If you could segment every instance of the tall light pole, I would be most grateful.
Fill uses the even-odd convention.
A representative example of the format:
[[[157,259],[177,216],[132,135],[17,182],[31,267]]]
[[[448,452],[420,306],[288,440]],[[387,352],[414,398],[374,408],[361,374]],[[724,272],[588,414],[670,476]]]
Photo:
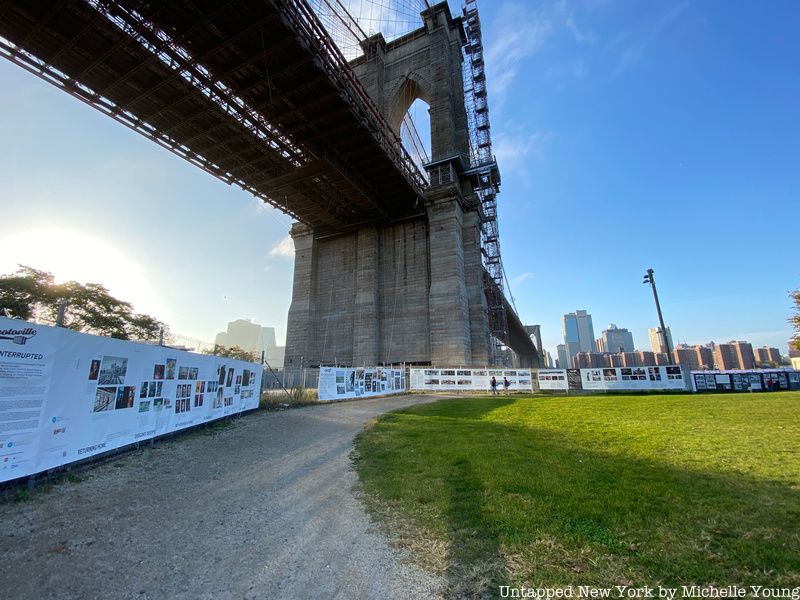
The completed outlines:
[[[672,365],[674,362],[672,355],[672,351],[663,318],[657,293],[655,281],[653,276],[654,272],[652,268],[648,268],[644,276],[643,285],[648,283],[651,285],[655,301],[661,332],[663,336],[663,342],[667,352],[668,364]]]

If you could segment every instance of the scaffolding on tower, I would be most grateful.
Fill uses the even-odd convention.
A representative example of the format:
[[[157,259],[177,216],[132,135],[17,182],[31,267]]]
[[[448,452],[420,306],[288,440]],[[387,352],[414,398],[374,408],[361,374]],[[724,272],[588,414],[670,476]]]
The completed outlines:
[[[470,170],[475,198],[475,207],[479,214],[481,226],[481,247],[484,266],[488,275],[485,288],[489,314],[490,331],[498,347],[506,344],[508,337],[508,323],[504,299],[503,272],[497,215],[497,196],[500,184],[500,174],[492,149],[481,27],[477,4],[477,0],[464,0],[463,18],[466,35],[464,54],[465,105],[468,119],[470,146]]]

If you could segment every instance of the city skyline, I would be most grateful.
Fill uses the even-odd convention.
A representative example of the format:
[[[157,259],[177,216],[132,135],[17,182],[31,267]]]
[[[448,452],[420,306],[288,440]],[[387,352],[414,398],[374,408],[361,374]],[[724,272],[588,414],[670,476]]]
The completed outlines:
[[[621,323],[642,347],[648,328],[658,326],[651,295],[640,279],[648,266],[656,270],[664,317],[677,344],[740,339],[785,350],[792,305],[787,292],[800,286],[800,273],[791,258],[798,154],[799,129],[792,100],[800,94],[790,58],[797,43],[798,14],[791,2],[774,2],[756,11],[730,11],[724,3],[657,5],[543,2],[533,11],[520,2],[480,3],[486,46],[487,77],[496,153],[504,180],[498,206],[504,265],[522,322],[542,324],[543,347],[553,355],[561,337],[559,319],[569,307],[585,306],[598,323]],[[0,129],[8,155],[0,168],[0,192],[8,225],[0,234],[0,272],[9,273],[19,262],[54,272],[59,278],[102,283],[123,300],[167,323],[177,333],[210,342],[225,322],[249,318],[275,327],[278,344],[283,343],[292,282],[293,247],[288,237],[289,218],[210,176],[12,64],[0,60]],[[767,231],[775,244],[768,269],[750,245],[729,243],[731,231],[756,236]],[[727,246],[725,265],[699,263],[696,241]],[[598,233],[624,227],[624,245],[598,243]],[[774,218],[757,226],[751,209],[767,199]],[[534,239],[538,252],[548,258],[531,262]],[[656,223],[666,243],[654,244]],[[744,305],[760,308],[741,318]],[[733,271],[758,275],[746,278],[731,277]]]

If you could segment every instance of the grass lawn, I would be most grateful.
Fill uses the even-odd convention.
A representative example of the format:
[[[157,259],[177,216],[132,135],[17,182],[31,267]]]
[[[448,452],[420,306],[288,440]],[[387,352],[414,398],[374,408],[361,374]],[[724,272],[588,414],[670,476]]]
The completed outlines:
[[[800,586],[800,392],[779,393],[647,396],[513,397],[445,400],[385,415],[357,438],[354,459],[369,510],[385,525],[397,544],[408,547],[420,562],[447,575],[453,594],[497,593],[496,584],[524,586],[686,584]]]

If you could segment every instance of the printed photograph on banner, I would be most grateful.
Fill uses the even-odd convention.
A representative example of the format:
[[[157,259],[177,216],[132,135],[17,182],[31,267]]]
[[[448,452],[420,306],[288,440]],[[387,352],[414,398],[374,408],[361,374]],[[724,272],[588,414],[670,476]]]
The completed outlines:
[[[243,369],[242,382],[242,386],[247,387],[250,385],[250,379],[251,371],[247,369]]]
[[[193,367],[189,369],[189,379],[192,380],[196,380],[198,377],[198,368],[194,367]]]
[[[165,373],[165,365],[160,364],[156,364],[154,367],[153,379],[158,380],[163,380]]]
[[[612,368],[603,369],[603,380],[609,382],[613,382],[617,381],[616,369]]]
[[[140,413],[149,412],[150,410],[150,406],[151,402],[150,400],[146,400],[139,403],[139,411]]]
[[[135,390],[135,386],[126,386],[117,388],[116,400],[115,405],[115,409],[121,409],[132,408],[134,404]]]
[[[178,372],[178,379],[180,380],[184,380],[189,379],[189,371],[188,367],[179,367]]]
[[[233,384],[234,368],[229,368],[228,370],[226,382],[226,387],[231,387]]]
[[[683,379],[680,366],[665,366],[667,377],[670,380],[679,380]],[[753,377],[758,381],[758,374]]]
[[[92,360],[90,366],[88,380],[93,381],[97,380],[99,375],[101,360]]]
[[[147,398],[148,394],[149,385],[148,382],[142,382],[139,397],[142,398]]]
[[[152,398],[156,396],[156,382],[149,382],[148,387],[148,396]]]
[[[161,396],[162,394],[162,390],[163,382],[159,381],[160,382],[156,382],[156,396]]]
[[[116,399],[117,389],[116,387],[98,387],[96,391],[95,400],[93,410],[93,412],[103,412],[113,410]]]
[[[346,387],[345,385],[337,384],[337,394],[340,395],[344,395],[346,392]]]
[[[128,359],[119,357],[104,356],[102,360],[102,365],[99,374],[99,379],[98,383],[101,385],[109,385],[122,384],[126,375]]]
[[[167,358],[166,360],[165,379],[170,380],[175,379],[176,363],[176,359],[172,358]]]
[[[218,385],[224,385],[226,374],[226,366],[221,364],[218,368]]]
[[[162,410],[164,402],[164,398],[156,398],[152,400],[153,405],[153,409],[154,411],[158,411]]]

